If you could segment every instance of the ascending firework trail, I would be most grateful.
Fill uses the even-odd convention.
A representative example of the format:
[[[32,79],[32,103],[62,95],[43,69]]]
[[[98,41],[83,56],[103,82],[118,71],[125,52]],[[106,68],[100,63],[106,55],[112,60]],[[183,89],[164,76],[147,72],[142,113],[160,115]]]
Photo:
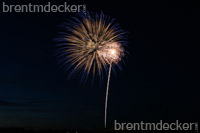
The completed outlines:
[[[60,42],[57,48],[56,55],[58,58],[58,62],[63,69],[68,70],[70,69],[69,77],[74,76],[77,71],[81,76],[81,81],[86,80],[90,72],[92,72],[93,76],[97,75],[101,77],[103,72],[108,70],[108,77],[106,93],[105,104],[105,127],[106,129],[107,107],[108,95],[109,83],[112,66],[116,66],[120,67],[118,63],[125,54],[124,48],[125,44],[125,32],[120,28],[118,24],[113,24],[114,20],[109,18],[111,17],[106,16],[102,13],[99,15],[90,13],[78,13],[78,17],[74,17],[66,23],[62,24],[65,30],[57,40]]]

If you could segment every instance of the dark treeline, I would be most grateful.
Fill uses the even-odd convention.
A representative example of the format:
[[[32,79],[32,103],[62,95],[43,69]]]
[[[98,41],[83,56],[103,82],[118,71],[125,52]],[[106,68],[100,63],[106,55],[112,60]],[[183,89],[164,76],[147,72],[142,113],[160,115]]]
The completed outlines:
[[[0,128],[0,133],[75,133],[79,131],[68,130],[66,129],[60,130],[56,130],[52,129],[42,130],[29,129],[19,128],[15,128],[11,127],[13,128]]]

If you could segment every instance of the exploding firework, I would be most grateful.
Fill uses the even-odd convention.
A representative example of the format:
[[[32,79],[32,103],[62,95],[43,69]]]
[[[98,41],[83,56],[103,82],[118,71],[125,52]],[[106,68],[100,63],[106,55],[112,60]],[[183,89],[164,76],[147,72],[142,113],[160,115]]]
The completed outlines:
[[[99,16],[98,14],[93,15],[89,13],[80,13],[76,18],[74,17],[62,26],[67,30],[61,34],[63,35],[57,39],[62,43],[58,45],[57,53],[56,53],[59,58],[58,63],[66,70],[72,68],[74,68],[68,76],[72,76],[74,72],[80,72],[82,76],[81,80],[82,79],[86,79],[89,73],[93,73],[93,77],[97,73],[100,77],[103,71],[108,69],[108,64],[116,64],[120,61],[124,54],[124,44],[125,44],[124,40],[125,31],[121,30],[118,24],[113,24],[114,20],[106,16],[102,12]]]
[[[92,72],[94,77],[97,73],[100,77],[104,71],[109,71],[108,76],[106,95],[105,110],[105,128],[106,126],[107,103],[110,75],[112,66],[117,65],[118,67],[118,63],[122,58],[125,52],[124,48],[125,42],[125,32],[120,28],[118,24],[114,24],[114,19],[110,19],[110,17],[106,16],[102,13],[99,15],[90,13],[86,13],[79,13],[78,17],[74,17],[68,22],[63,25],[66,30],[58,40],[61,42],[58,46],[57,55],[60,59],[58,61],[64,69],[68,70],[69,69],[73,69],[69,75],[70,77],[75,72],[81,73],[82,77],[81,79],[87,79],[88,74]]]

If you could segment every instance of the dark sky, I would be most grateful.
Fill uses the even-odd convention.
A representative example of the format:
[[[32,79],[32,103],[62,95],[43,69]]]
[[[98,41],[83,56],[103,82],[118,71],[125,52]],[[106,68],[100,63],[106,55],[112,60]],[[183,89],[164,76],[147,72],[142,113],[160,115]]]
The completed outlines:
[[[199,120],[199,114],[200,110],[199,105],[199,76],[197,72],[199,60],[198,55],[200,50],[196,48],[199,44],[199,19],[200,9],[197,3],[187,3],[186,1],[174,2],[170,1],[156,2],[148,1],[132,2],[127,0],[111,2],[105,1],[87,1],[89,0],[76,1],[68,0],[68,4],[86,4],[88,11],[98,12],[102,11],[116,20],[124,30],[128,31],[128,50],[130,54],[126,60],[126,65],[122,65],[123,70],[111,75],[110,91],[108,105],[108,126],[113,128],[114,120],[121,122],[139,122],[141,121],[152,122],[161,120],[168,121],[180,120],[184,122],[195,122]],[[0,43],[0,127],[10,127],[8,126],[35,128],[103,128],[104,116],[104,105],[106,82],[103,82],[101,86],[98,84],[91,86],[90,78],[85,85],[79,84],[79,78],[68,80],[66,73],[59,69],[53,54],[55,50],[55,43],[53,40],[61,29],[57,27],[76,13],[2,13],[2,2],[1,0]],[[44,2],[40,2],[36,0],[24,2],[7,0],[7,4],[26,4],[30,2],[33,4],[47,4]],[[55,3],[58,4],[63,4],[62,0]]]

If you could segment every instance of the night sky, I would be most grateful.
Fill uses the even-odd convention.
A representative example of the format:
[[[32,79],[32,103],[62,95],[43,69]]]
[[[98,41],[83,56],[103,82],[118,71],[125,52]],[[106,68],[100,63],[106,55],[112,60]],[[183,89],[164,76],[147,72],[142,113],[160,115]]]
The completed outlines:
[[[116,20],[124,30],[128,32],[128,48],[126,49],[130,54],[126,60],[126,64],[122,66],[122,71],[117,71],[116,75],[112,73],[111,78],[108,103],[108,127],[113,128],[115,119],[120,122],[130,122],[130,123],[143,121],[150,122],[155,122],[160,120],[167,121],[172,121],[179,120],[185,122],[197,122],[199,119],[200,108],[199,103],[199,76],[197,72],[199,60],[199,50],[197,47],[199,44],[199,23],[200,9],[197,3],[188,3],[185,1],[175,2],[169,1],[157,2],[147,1],[118,1],[114,2],[85,0],[77,1],[68,0],[68,4],[86,4],[87,10],[100,13],[102,11]],[[79,77],[68,80],[67,75],[63,70],[59,69],[54,56],[56,42],[53,40],[58,34],[60,30],[59,26],[76,13],[2,13],[2,2],[1,0],[0,29],[0,127],[17,127],[32,128],[36,129],[41,128],[61,128],[86,129],[103,128],[104,124],[104,108],[106,85],[106,79],[101,85],[97,84],[91,85],[92,79],[88,79],[85,85],[79,83]],[[6,4],[26,4],[30,2],[33,4],[47,4],[38,0],[24,2],[8,0]],[[59,4],[63,4],[63,0],[51,3]]]

